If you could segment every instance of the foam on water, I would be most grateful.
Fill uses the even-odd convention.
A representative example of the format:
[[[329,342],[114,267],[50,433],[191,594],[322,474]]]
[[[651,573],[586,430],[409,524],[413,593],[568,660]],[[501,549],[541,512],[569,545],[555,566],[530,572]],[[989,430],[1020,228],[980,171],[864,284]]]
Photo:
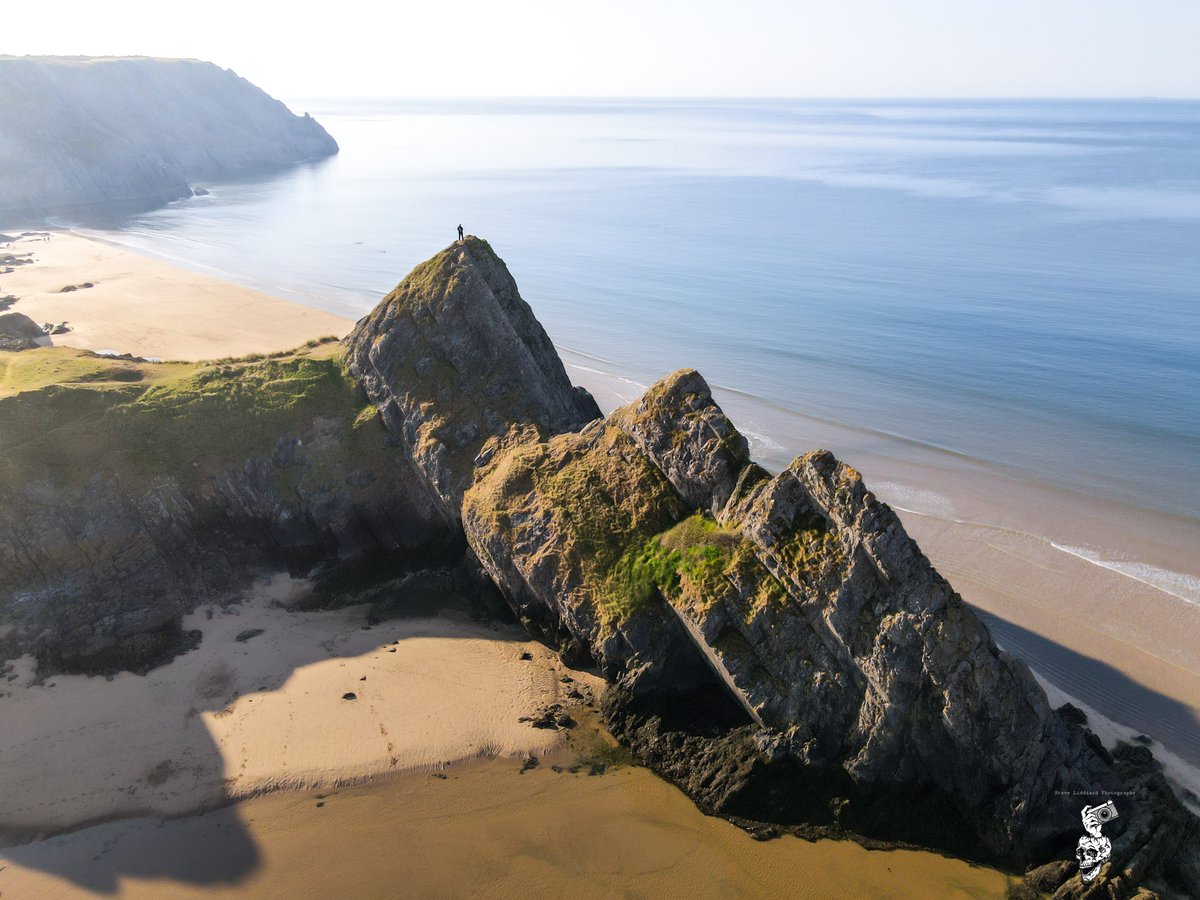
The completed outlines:
[[[1184,573],[1175,572],[1142,562],[1127,560],[1108,559],[1086,547],[1074,547],[1051,542],[1055,549],[1079,558],[1089,563],[1112,571],[1192,604],[1200,605],[1200,578]]]

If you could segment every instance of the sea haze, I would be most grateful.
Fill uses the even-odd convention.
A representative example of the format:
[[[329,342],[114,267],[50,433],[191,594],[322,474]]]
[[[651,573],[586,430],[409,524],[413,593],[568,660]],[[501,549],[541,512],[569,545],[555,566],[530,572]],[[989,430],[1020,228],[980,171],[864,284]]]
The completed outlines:
[[[768,409],[868,429],[882,439],[910,441],[1063,487],[1194,520],[1200,488],[1200,102],[587,101],[383,102],[324,100],[290,104],[317,117],[342,145],[340,156],[266,180],[205,185],[212,193],[107,226],[122,243],[344,314],[361,316],[413,266],[452,240],[456,224],[493,242],[556,343],[591,358],[589,365],[645,385],[674,367],[695,366],[713,383],[750,395]],[[763,449],[794,452],[768,418],[748,423]]]

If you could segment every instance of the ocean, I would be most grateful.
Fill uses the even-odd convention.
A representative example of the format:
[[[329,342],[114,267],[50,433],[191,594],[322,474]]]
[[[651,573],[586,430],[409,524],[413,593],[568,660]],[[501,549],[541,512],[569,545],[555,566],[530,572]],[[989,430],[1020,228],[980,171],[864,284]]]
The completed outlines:
[[[695,366],[715,386],[759,456],[776,469],[818,441],[855,464],[901,509],[1018,528],[1191,603],[1200,603],[1200,570],[1133,549],[1179,524],[1192,534],[1200,522],[1200,103],[1177,101],[935,101],[629,100],[393,101],[344,99],[291,102],[319,119],[342,145],[338,157],[267,177],[204,185],[211,193],[103,226],[107,236],[133,248],[352,317],[363,315],[414,266],[453,240],[457,224],[492,242],[572,369],[627,384],[626,400],[673,368]],[[1027,491],[1024,514],[1009,520],[984,496],[968,503],[939,473],[967,469]],[[1136,536],[1082,535],[1061,527],[1064,496],[1126,510]],[[925,475],[900,478],[868,462],[889,459],[922,466]]]

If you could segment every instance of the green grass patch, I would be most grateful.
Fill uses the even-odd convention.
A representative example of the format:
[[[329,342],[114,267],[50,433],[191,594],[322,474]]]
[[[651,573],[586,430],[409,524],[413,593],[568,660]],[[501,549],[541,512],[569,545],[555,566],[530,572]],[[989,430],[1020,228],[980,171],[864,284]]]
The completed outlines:
[[[603,589],[605,604],[619,614],[627,614],[660,592],[668,601],[678,601],[686,594],[699,599],[706,605],[735,596],[748,598],[747,615],[768,602],[783,602],[787,596],[782,586],[758,561],[749,542],[736,533],[723,528],[707,516],[697,513],[664,532],[628,549],[612,568]]]
[[[56,349],[3,354],[0,382],[8,395],[0,394],[0,480],[12,483],[44,476],[65,487],[78,484],[95,473],[106,473],[132,485],[166,474],[186,485],[203,482],[217,472],[274,454],[281,437],[295,437],[307,448],[320,441],[323,449],[303,467],[277,466],[275,477],[284,497],[332,475],[332,471],[372,465],[384,451],[379,419],[365,417],[366,396],[342,368],[336,345],[318,344],[317,348],[261,360],[208,363],[147,363],[112,359]]]
[[[85,351],[62,347],[27,350],[18,352],[0,352],[0,398],[37,390],[53,385],[86,384],[93,388],[122,387],[132,382],[152,383],[172,380],[197,370],[198,366],[192,363],[141,363],[101,356]]]

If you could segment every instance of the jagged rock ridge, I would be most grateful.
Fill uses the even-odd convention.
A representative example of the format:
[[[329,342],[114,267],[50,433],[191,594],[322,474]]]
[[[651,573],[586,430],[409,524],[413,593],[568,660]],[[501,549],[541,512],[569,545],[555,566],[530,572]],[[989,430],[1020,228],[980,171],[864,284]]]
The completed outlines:
[[[823,452],[808,453],[774,476],[750,460],[746,442],[694,370],[677,372],[604,420],[589,395],[572,387],[553,348],[501,261],[484,241],[468,237],[414,270],[346,340],[345,365],[380,414],[375,421],[344,391],[286,418],[285,440],[203,448],[196,471],[176,452],[159,475],[133,492],[134,531],[149,532],[168,569],[201,536],[208,554],[251,545],[260,564],[300,514],[306,534],[331,536],[337,549],[348,522],[390,521],[398,536],[371,541],[372,552],[328,552],[315,561],[372,569],[381,560],[419,561],[422,536],[456,552],[469,545],[465,571],[484,570],[525,625],[575,659],[595,661],[610,682],[604,712],[611,729],[642,760],[680,785],[703,808],[764,832],[774,828],[934,847],[1016,868],[1043,863],[1029,883],[1062,896],[1131,897],[1140,884],[1183,895],[1200,895],[1200,824],[1177,800],[1145,748],[1123,748],[1112,756],[1075,718],[1053,712],[1024,665],[996,648],[986,628],[930,565],[889,508],[870,493],[857,472]],[[33,531],[19,517],[8,520],[10,566],[47,583],[43,596],[0,582],[0,625],[17,618],[16,644],[51,656],[76,638],[75,632],[37,631],[39,606],[78,619],[86,637],[121,640],[122,615],[136,632],[138,609],[179,611],[156,601],[158,563],[113,552],[125,533],[98,522],[85,555],[73,554],[61,522],[97,509],[118,511],[121,501],[101,497],[130,489],[107,456],[83,484],[0,476],[8,491],[20,484]],[[1082,804],[1118,791],[1125,799],[1112,831],[1114,860],[1086,891],[1071,861]],[[205,514],[146,519],[178,504],[178,491],[159,494],[161,478],[187,483],[183,498]],[[311,479],[302,493],[285,472],[290,447],[301,453]],[[133,453],[143,433],[114,428],[108,454]],[[188,383],[174,399],[190,409],[205,408],[205,383]],[[344,430],[372,420],[385,425],[365,444]],[[318,437],[332,409],[342,438],[322,446]],[[95,604],[78,586],[102,592],[107,582],[122,587]],[[52,390],[24,409],[33,417],[56,399]],[[204,574],[185,565],[174,572],[185,583]],[[282,398],[303,387],[273,379]],[[267,473],[260,489],[245,482],[258,468]],[[331,507],[310,500],[345,497]]]
[[[54,214],[85,215],[101,212],[146,210],[192,194],[192,181],[217,179],[326,157],[337,152],[337,144],[314,118],[292,114],[283,104],[229,70],[201,61],[140,58],[0,57],[0,223],[29,224]]]

